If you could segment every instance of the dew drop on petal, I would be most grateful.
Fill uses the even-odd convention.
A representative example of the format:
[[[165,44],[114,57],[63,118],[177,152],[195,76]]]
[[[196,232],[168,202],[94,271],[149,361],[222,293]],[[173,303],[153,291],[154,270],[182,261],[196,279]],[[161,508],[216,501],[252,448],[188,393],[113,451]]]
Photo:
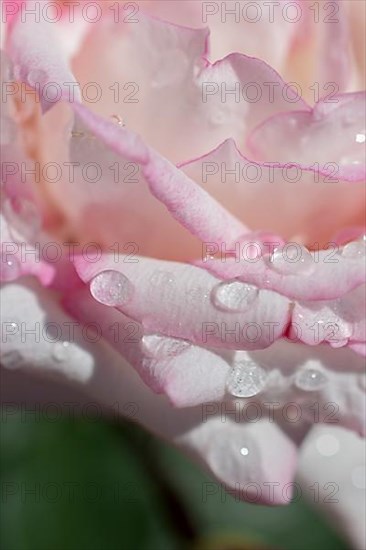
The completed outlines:
[[[213,304],[218,308],[225,311],[240,312],[246,311],[255,301],[259,294],[258,287],[238,281],[232,281],[230,282],[221,282],[214,287],[211,295]]]
[[[267,256],[267,263],[273,270],[281,274],[286,275],[309,274],[314,268],[314,262],[312,254],[303,246],[295,243],[287,243],[287,245],[278,248],[269,256]]]
[[[325,434],[318,437],[315,444],[317,449],[319,453],[323,456],[329,457],[337,454],[340,448],[340,444],[338,438],[330,434]]]
[[[131,299],[134,292],[134,288],[132,284],[126,276],[119,272],[114,270],[107,270],[100,273],[91,280],[90,287],[90,291],[93,297],[99,302],[108,306],[117,306],[127,304]]]
[[[263,390],[266,384],[267,372],[261,367],[250,361],[243,361],[237,363],[229,374],[227,381],[227,391],[232,395],[238,397],[243,397],[245,398],[255,396]]]
[[[349,243],[344,246],[342,252],[342,256],[346,258],[353,259],[363,258],[366,254],[366,234],[361,239]]]
[[[61,341],[63,342],[56,342],[54,345],[52,355],[55,360],[59,362],[63,362],[69,359],[70,355],[71,347],[70,342],[66,341]]]
[[[7,254],[1,254],[0,275],[0,282],[8,282],[16,280],[20,276],[21,272],[21,268],[19,260],[15,256]]]
[[[154,335],[147,335],[143,337],[141,342],[143,351],[148,355],[155,358],[164,358],[175,357],[185,351],[189,348],[191,344],[184,340],[176,339],[152,334]]]
[[[246,447],[242,447],[240,450],[240,454],[243,456],[248,456],[249,454],[249,449]]]
[[[306,391],[316,391],[322,388],[327,384],[328,380],[327,376],[319,370],[310,368],[306,368],[308,369],[303,369],[298,372],[295,377],[295,385],[300,389]]]

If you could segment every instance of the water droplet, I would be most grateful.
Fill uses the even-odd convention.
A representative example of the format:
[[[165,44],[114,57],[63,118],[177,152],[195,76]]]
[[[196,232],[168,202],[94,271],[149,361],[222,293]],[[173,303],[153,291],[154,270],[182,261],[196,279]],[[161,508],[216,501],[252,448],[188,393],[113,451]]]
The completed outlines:
[[[59,362],[62,362],[67,360],[70,356],[70,342],[66,341],[62,341],[64,342],[56,342],[54,345],[52,354],[54,359]]]
[[[126,276],[119,272],[114,270],[107,270],[102,272],[93,278],[90,284],[90,291],[93,297],[99,302],[108,306],[119,306],[128,303],[131,299],[134,292],[134,288],[132,284]]]
[[[249,449],[246,447],[242,447],[240,450],[240,454],[243,456],[247,456],[249,453]]]
[[[324,456],[329,457],[337,454],[340,448],[340,444],[338,439],[334,436],[330,434],[325,434],[321,436],[316,440],[316,447],[319,453]]]
[[[258,296],[259,292],[258,287],[238,281],[232,281],[230,282],[222,282],[215,286],[212,291],[212,301],[216,307],[225,311],[242,312],[250,308]]]
[[[356,142],[361,144],[366,142],[366,137],[365,133],[359,133],[357,134],[356,135]]]
[[[365,490],[366,488],[366,480],[365,475],[366,467],[365,465],[361,465],[354,468],[351,473],[352,483],[356,488]]]
[[[39,211],[36,205],[32,202],[26,199],[14,200],[7,199],[4,204],[4,214],[9,225],[9,231],[10,235],[15,242],[23,243],[25,238],[30,242],[35,240],[41,230],[42,224],[42,219]]]
[[[184,340],[177,339],[155,335],[147,335],[142,338],[142,347],[144,352],[148,355],[155,358],[167,358],[174,357],[182,353],[189,348],[191,344]]]
[[[261,367],[250,361],[243,361],[236,364],[230,373],[227,380],[227,389],[230,394],[237,397],[243,397],[245,398],[255,396],[265,387],[267,376],[266,371]]]
[[[288,275],[293,275],[309,273],[314,269],[314,263],[312,254],[303,246],[296,243],[288,243],[284,246],[274,250],[273,254],[267,257],[267,263],[272,269],[281,274]]]
[[[111,117],[115,123],[121,127],[124,127],[125,125],[125,124],[122,117],[119,115],[115,114],[114,113]]]
[[[366,253],[366,234],[361,239],[349,243],[344,246],[342,251],[342,255],[346,258],[352,259],[356,259],[364,257]]]
[[[8,282],[16,280],[20,276],[21,272],[21,268],[19,260],[14,256],[10,256],[9,254],[5,255],[6,254],[1,254],[1,259],[0,270],[1,268],[0,278],[1,282]]]
[[[186,77],[187,71],[189,67],[189,61],[184,51],[178,48],[174,48],[163,53],[159,58],[159,66],[155,68],[151,85],[154,88],[161,88],[172,85],[176,85],[182,82]]]
[[[0,142],[2,146],[8,145],[14,142],[16,138],[17,132],[17,128],[16,124],[10,117],[4,116],[1,121],[0,130],[1,130],[0,135]]]
[[[300,389],[307,391],[316,391],[322,388],[327,384],[328,380],[327,376],[321,371],[316,369],[309,368],[301,370],[296,374],[295,379],[295,385]]]

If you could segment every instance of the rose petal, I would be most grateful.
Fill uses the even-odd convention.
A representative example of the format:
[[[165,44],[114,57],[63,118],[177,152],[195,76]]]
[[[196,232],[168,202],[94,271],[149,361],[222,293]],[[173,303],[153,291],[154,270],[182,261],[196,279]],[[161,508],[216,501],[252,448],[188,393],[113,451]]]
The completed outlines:
[[[213,300],[213,295],[221,281],[217,279],[204,270],[189,265],[143,258],[138,258],[137,263],[129,263],[127,257],[123,256],[104,255],[99,261],[90,263],[80,256],[75,257],[75,265],[79,275],[85,283],[91,282],[93,278],[105,271],[111,270],[124,275],[134,285],[134,294],[127,303],[115,306],[121,311],[135,320],[142,323],[145,331],[188,340],[194,343],[220,348],[241,349],[255,349],[267,347],[282,335],[288,323],[290,313],[288,300],[279,295],[262,289],[258,294],[255,289],[244,287],[237,292],[253,291],[248,294],[248,303],[240,304],[240,313],[234,309],[218,307]]]
[[[364,548],[366,542],[364,524],[365,507],[364,488],[362,484],[362,474],[364,477],[365,463],[365,440],[337,426],[316,426],[311,432],[301,448],[299,460],[299,477],[304,491],[307,495],[310,503],[318,506],[331,520],[333,525],[339,529],[341,534],[345,533],[353,548]]]
[[[243,500],[270,505],[281,505],[288,504],[291,499],[292,488],[291,483],[293,479],[297,463],[297,452],[296,447],[286,435],[275,424],[262,420],[254,424],[237,423],[227,420],[223,423],[221,417],[218,415],[210,418],[192,431],[189,435],[189,440],[185,435],[180,440],[188,445],[201,461],[207,462],[210,469],[219,480],[228,488],[234,488],[235,495]],[[206,490],[213,490],[212,486]]]
[[[248,146],[251,153],[254,158],[262,161],[297,162],[305,166],[312,166],[319,171],[327,172],[335,177],[350,181],[364,181],[366,172],[365,151],[365,93],[360,92],[349,94],[337,95],[331,94],[317,103],[312,111],[302,111],[291,113],[278,113],[258,126],[248,138]]]
[[[192,345],[185,341],[152,334],[144,334],[143,326],[117,310],[95,302],[88,291],[84,290],[69,295],[64,301],[64,305],[69,313],[75,318],[86,325],[98,319],[98,325],[103,336],[137,371],[146,384],[157,393],[165,393],[175,407],[188,407],[206,402],[220,400],[225,394],[225,382],[229,369],[228,363],[216,353],[204,348]]]
[[[19,12],[12,23],[7,40],[6,49],[15,66],[15,75],[17,79],[40,91],[41,103],[44,112],[51,108],[55,101],[60,100],[62,95],[71,99],[80,99],[80,91],[76,85],[76,80],[70,70],[57,34],[54,30],[54,23],[48,21],[42,16],[38,21],[36,17],[21,17]],[[37,8],[37,2],[27,1],[27,9]],[[56,94],[54,89],[56,86]]]
[[[114,23],[111,14],[98,25],[94,25],[81,53],[75,61],[74,70],[82,86],[90,82],[99,82],[102,88],[99,101],[90,104],[91,108],[107,117],[115,114],[120,115],[129,127],[140,133],[149,144],[173,162],[183,161],[205,153],[230,136],[243,146],[245,135],[261,121],[275,112],[309,108],[303,100],[297,96],[273,69],[263,61],[240,54],[232,54],[212,65],[206,59],[208,33],[206,29],[194,29],[181,27],[160,21],[139,13],[137,23],[118,25]],[[106,51],[105,61],[102,65],[94,62]],[[120,93],[112,92],[118,88]]]

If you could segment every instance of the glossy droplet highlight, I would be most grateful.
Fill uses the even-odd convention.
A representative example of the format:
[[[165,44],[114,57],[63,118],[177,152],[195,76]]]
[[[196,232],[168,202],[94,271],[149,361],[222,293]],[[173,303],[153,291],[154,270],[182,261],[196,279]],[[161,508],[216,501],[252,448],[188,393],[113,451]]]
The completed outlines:
[[[119,272],[114,270],[106,270],[94,277],[90,284],[90,291],[93,297],[99,302],[108,306],[119,306],[128,303],[131,299],[134,292],[134,288],[132,284],[126,276]]]
[[[59,362],[62,362],[68,360],[70,356],[71,346],[70,342],[66,341],[62,341],[64,342],[55,342],[53,350],[52,355],[55,360]]]
[[[16,280],[20,276],[21,272],[21,268],[19,260],[15,256],[7,254],[8,255],[2,254],[1,255],[0,274],[0,278],[1,282],[8,282]]]
[[[249,449],[246,447],[242,447],[240,450],[240,454],[243,456],[248,456],[249,452]]]
[[[308,273],[314,270],[314,262],[312,254],[303,246],[296,243],[288,243],[285,245],[275,250],[267,259],[268,265],[275,271],[284,275],[294,275]]]
[[[244,361],[235,365],[228,377],[227,382],[227,391],[232,395],[238,397],[243,397],[245,398],[254,396],[261,392],[266,385],[267,373],[263,368],[250,361]]]
[[[295,377],[295,385],[300,389],[307,391],[316,391],[322,388],[327,384],[328,380],[327,376],[319,370],[308,368],[310,369],[305,369],[298,372]]]
[[[225,311],[242,312],[250,308],[258,297],[259,291],[257,287],[238,281],[232,281],[230,282],[223,282],[216,285],[212,291],[212,303],[218,308]]]
[[[165,337],[158,335],[147,335],[142,338],[142,348],[145,353],[151,357],[164,359],[165,358],[174,357],[184,352],[190,347],[190,343],[184,340],[177,339]]]

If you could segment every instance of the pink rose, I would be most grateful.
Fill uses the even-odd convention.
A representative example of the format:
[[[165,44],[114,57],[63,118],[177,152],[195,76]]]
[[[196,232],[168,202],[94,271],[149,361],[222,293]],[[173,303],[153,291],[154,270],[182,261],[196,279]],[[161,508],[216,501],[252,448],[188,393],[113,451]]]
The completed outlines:
[[[288,503],[296,473],[305,490],[316,481],[323,487],[336,479],[342,490],[336,514],[343,529],[356,547],[362,547],[361,511],[363,499],[348,473],[363,464],[365,396],[365,95],[358,91],[363,79],[361,2],[331,2],[329,8],[305,2],[273,3],[237,2],[239,13],[225,14],[221,2],[189,2],[100,3],[100,10],[68,9],[65,3],[34,18],[13,3],[4,2],[6,33],[2,63],[3,86],[2,131],[3,181],[2,242],[3,365],[65,378],[109,408],[119,402],[121,414],[134,402],[136,419],[149,429],[173,442],[202,462],[219,481],[240,492],[241,498],[272,505]],[[26,334],[32,326],[37,335]]]

